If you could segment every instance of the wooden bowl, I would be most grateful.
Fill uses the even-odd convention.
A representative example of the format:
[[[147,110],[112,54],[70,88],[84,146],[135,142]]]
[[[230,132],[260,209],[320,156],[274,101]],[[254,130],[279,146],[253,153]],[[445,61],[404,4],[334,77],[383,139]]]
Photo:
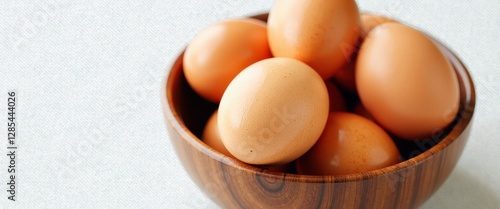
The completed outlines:
[[[440,47],[456,70],[460,86],[460,111],[450,128],[437,132],[431,138],[421,141],[413,141],[395,140],[405,160],[398,164],[378,170],[362,173],[338,176],[313,176],[272,172],[265,169],[255,167],[218,153],[206,145],[199,139],[207,119],[218,106],[204,100],[194,93],[187,83],[182,70],[182,53],[177,59],[169,71],[162,90],[161,98],[168,131],[177,155],[190,177],[206,195],[221,207],[233,209],[238,208],[342,208],[416,208],[424,202],[441,186],[455,166],[463,150],[469,135],[471,121],[475,107],[475,89],[470,76],[463,64],[449,49],[437,42]],[[253,17],[262,20],[268,19],[266,14]]]

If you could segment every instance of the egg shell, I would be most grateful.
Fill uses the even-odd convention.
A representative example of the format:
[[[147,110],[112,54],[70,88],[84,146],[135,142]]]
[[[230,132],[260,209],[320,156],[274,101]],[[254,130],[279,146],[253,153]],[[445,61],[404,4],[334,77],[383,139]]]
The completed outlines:
[[[218,110],[216,110],[210,117],[205,126],[202,136],[202,141],[210,147],[220,153],[226,156],[236,159],[226,148],[222,141],[219,133],[217,120],[218,116]],[[288,163],[283,165],[271,166],[261,166],[261,168],[266,169],[270,171],[277,172],[286,173],[290,171],[294,168],[295,164],[293,161],[292,163]]]
[[[328,1],[320,0],[276,0],[270,11],[268,21],[268,32],[269,42],[273,55],[277,57],[287,57],[297,59],[309,65],[319,73],[323,79],[329,78],[339,69],[346,64],[350,56],[355,49],[359,31],[359,12],[355,0],[332,0]]]
[[[362,13],[360,17],[361,21],[361,34],[360,34],[362,38],[365,38],[368,33],[374,28],[382,24],[392,22],[397,22],[396,20],[383,16],[373,14],[369,14],[365,13],[363,15]]]
[[[383,129],[373,122],[367,119],[352,113],[342,112],[332,112],[329,116],[325,129],[315,145],[305,154],[297,160],[297,170],[299,174],[320,175],[341,175],[358,173],[370,171],[393,165],[401,161],[401,156],[395,144],[387,133]]]
[[[235,77],[228,87],[223,96],[219,108],[218,126],[223,143],[230,153],[243,162],[260,165],[280,165],[293,161],[312,147],[320,135],[326,123],[329,110],[328,93],[324,82],[318,74],[309,66],[299,61],[288,58],[270,58],[256,63],[248,67]]]
[[[416,29],[397,23],[387,23],[374,28],[369,34],[361,46],[356,65],[355,77],[360,99],[364,106],[377,122],[386,130],[402,138],[409,140],[416,140],[428,137],[435,131],[442,129],[452,122],[457,113],[459,105],[459,88],[456,73],[444,55],[426,35]]]
[[[272,56],[268,44],[266,23],[255,19],[245,18],[243,19],[231,19],[222,21],[209,26],[197,34],[189,44],[186,49],[183,59],[183,68],[186,79],[193,90],[204,98],[218,104],[225,90],[231,81],[237,74],[250,65],[260,60],[268,58]]]
[[[397,22],[397,21],[386,17],[372,14],[363,13],[360,17],[361,25],[360,23],[361,28],[360,39],[355,50],[348,61],[348,63],[341,68],[334,74],[333,79],[346,91],[353,93],[357,92],[355,81],[355,66],[357,58],[357,50],[359,46],[368,33],[374,28],[382,24],[392,22]]]
[[[220,135],[218,128],[217,117],[218,119],[218,111],[216,110],[210,117],[205,126],[202,136],[202,141],[210,147],[215,150],[227,156],[234,158],[234,156],[227,150],[222,141]]]

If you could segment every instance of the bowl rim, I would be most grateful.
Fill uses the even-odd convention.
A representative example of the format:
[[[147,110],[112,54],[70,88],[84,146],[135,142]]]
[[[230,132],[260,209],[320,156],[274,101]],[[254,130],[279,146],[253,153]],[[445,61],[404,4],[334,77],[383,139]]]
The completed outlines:
[[[315,183],[330,183],[349,182],[369,179],[389,174],[395,173],[398,171],[412,168],[428,160],[434,155],[442,151],[459,137],[469,126],[475,112],[476,98],[475,87],[471,76],[466,67],[463,63],[450,48],[431,36],[427,35],[439,48],[451,64],[455,71],[460,83],[469,84],[464,86],[465,92],[460,91],[460,100],[465,99],[467,105],[464,107],[460,107],[458,115],[463,110],[467,111],[464,115],[456,117],[458,120],[451,130],[444,138],[429,149],[416,156],[394,165],[379,169],[360,173],[340,175],[313,175],[295,174],[275,172],[254,166],[224,155],[216,151],[204,143],[187,128],[180,116],[175,109],[172,94],[173,88],[169,87],[174,83],[174,79],[182,73],[182,64],[185,47],[179,55],[175,57],[172,65],[168,68],[161,85],[161,99],[162,107],[166,121],[188,144],[209,157],[225,165],[251,174],[285,181]],[[263,13],[258,15],[250,16],[252,18],[261,18],[268,13]]]

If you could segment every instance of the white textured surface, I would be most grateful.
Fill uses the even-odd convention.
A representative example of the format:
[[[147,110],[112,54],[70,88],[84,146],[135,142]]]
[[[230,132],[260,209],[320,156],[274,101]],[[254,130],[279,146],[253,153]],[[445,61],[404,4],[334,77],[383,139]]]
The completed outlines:
[[[0,208],[217,208],[197,188],[187,176],[174,154],[167,136],[159,100],[159,84],[169,64],[195,33],[209,24],[225,18],[243,16],[268,10],[273,2],[268,0],[248,1],[221,0],[217,1],[177,0],[150,1],[146,3],[131,1],[107,3],[95,0],[78,3],[74,1],[50,0],[41,2],[1,0],[0,5],[0,118],[1,124],[0,134]],[[454,50],[469,68],[476,83],[478,100],[473,129],[470,140],[458,165],[446,183],[422,208],[500,208],[500,169],[498,162],[500,155],[498,137],[500,133],[500,17],[500,3],[496,0],[446,0],[442,1],[428,0],[413,1],[405,0],[357,0],[361,9],[391,16],[422,29],[438,38]],[[7,179],[6,136],[6,110],[7,90],[18,90],[18,202],[7,201],[6,183]]]

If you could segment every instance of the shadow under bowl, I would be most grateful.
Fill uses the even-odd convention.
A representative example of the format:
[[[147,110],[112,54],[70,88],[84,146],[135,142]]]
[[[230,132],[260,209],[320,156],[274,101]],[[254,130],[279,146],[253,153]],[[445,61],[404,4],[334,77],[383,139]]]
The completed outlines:
[[[337,176],[315,176],[273,172],[247,164],[221,154],[204,144],[200,139],[206,121],[217,106],[199,97],[189,86],[183,74],[182,65],[183,53],[175,60],[162,86],[161,98],[167,127],[173,147],[184,168],[191,178],[206,195],[221,207],[226,208],[338,208],[416,208],[424,202],[442,185],[454,168],[463,150],[468,138],[475,105],[475,89],[471,78],[464,65],[447,47],[436,41],[436,43],[446,56],[456,71],[460,88],[460,109],[452,125],[435,136],[423,141],[409,141],[395,140],[405,160],[399,164],[369,172]],[[267,14],[253,16],[253,18],[267,20]]]

